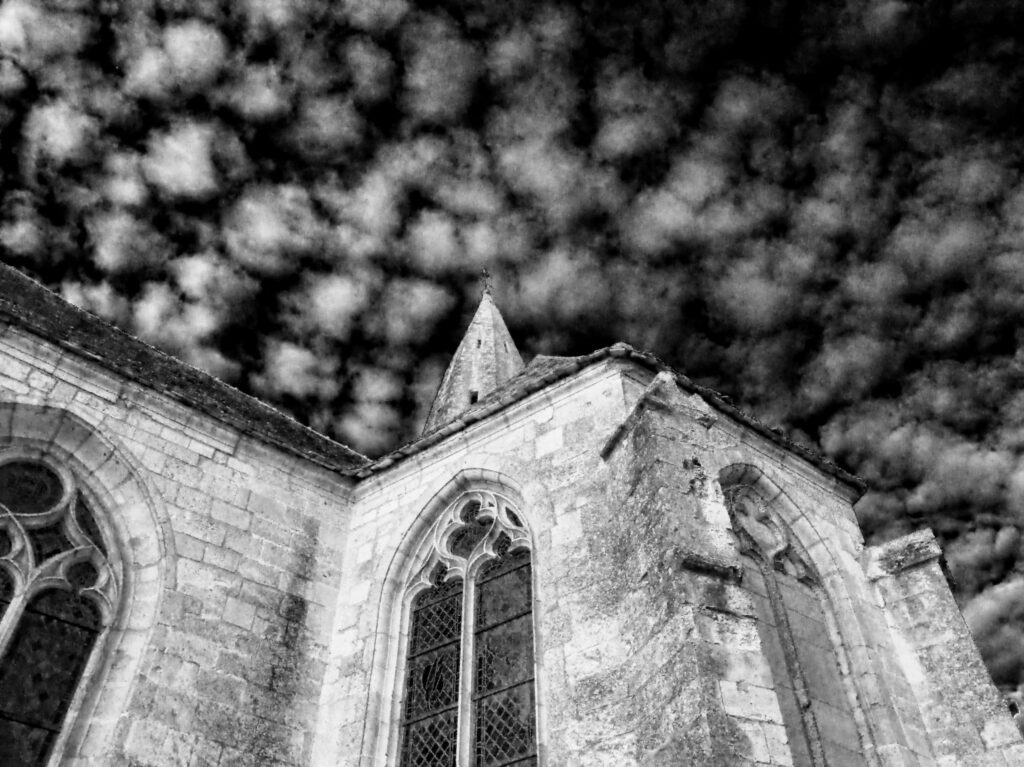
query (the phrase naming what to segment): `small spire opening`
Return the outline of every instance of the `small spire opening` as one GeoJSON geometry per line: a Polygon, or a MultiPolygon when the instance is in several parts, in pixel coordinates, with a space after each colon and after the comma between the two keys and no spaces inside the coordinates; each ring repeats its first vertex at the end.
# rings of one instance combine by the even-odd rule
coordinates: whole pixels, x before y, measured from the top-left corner
{"type": "Polygon", "coordinates": [[[479,396],[478,391],[472,389],[469,393],[470,404],[475,404],[478,400],[479,396]]]}

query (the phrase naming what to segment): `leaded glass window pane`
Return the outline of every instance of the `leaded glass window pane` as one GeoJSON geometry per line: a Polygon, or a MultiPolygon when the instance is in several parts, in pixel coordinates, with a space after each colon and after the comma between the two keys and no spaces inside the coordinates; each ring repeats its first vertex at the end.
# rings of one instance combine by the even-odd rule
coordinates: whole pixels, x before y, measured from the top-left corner
{"type": "Polygon", "coordinates": [[[456,704],[458,697],[459,664],[459,647],[457,642],[410,659],[407,678],[409,682],[406,704],[406,717],[408,721],[416,720],[456,704]]]}
{"type": "Polygon", "coordinates": [[[45,764],[50,748],[58,733],[99,631],[100,621],[98,613],[88,602],[68,591],[50,590],[39,595],[29,603],[18,624],[0,669],[0,763],[32,767],[45,764]]]}
{"type": "Polygon", "coordinates": [[[503,534],[499,540],[496,547],[499,557],[485,565],[478,577],[478,582],[485,582],[504,573],[517,568],[528,562],[530,557],[529,551],[521,549],[515,552],[509,553],[509,538],[503,534]]]}
{"type": "Polygon", "coordinates": [[[522,550],[506,554],[483,570],[476,587],[476,607],[474,675],[475,766],[494,767],[500,765],[528,764],[536,754],[534,684],[534,657],[532,617],[531,572],[529,551],[522,550]]]}
{"type": "Polygon", "coordinates": [[[49,510],[59,501],[63,494],[63,489],[60,479],[56,473],[43,464],[33,461],[18,460],[0,464],[0,503],[13,513],[20,514],[38,514],[49,510]]]}
{"type": "Polygon", "coordinates": [[[529,763],[529,758],[536,753],[534,717],[534,687],[531,682],[480,699],[476,709],[476,767],[495,767],[514,764],[529,763]]]}
{"type": "Polygon", "coordinates": [[[505,573],[491,580],[477,584],[477,628],[481,629],[510,619],[530,611],[532,603],[530,567],[526,566],[505,573]]]}
{"type": "Polygon", "coordinates": [[[443,568],[434,572],[434,586],[418,595],[414,603],[405,688],[403,765],[454,765],[457,748],[457,732],[463,590],[461,580],[445,581],[443,568]]]}
{"type": "Polygon", "coordinates": [[[407,725],[405,737],[405,751],[402,764],[407,767],[452,767],[456,764],[457,742],[457,726],[458,714],[457,709],[453,708],[438,715],[407,725]]]}
{"type": "Polygon", "coordinates": [[[476,695],[480,695],[506,688],[533,677],[532,628],[531,616],[527,614],[506,623],[500,624],[478,635],[475,651],[476,661],[476,695]]]}

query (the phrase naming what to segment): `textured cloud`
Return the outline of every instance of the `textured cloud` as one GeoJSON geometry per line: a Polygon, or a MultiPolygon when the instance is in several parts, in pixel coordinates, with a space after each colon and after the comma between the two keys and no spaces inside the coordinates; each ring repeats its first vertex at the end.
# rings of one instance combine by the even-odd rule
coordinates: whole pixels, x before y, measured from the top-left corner
{"type": "Polygon", "coordinates": [[[178,88],[186,92],[202,90],[215,80],[224,65],[227,52],[227,46],[222,34],[215,28],[198,20],[192,19],[167,27],[163,35],[163,46],[178,88]]]}
{"type": "Polygon", "coordinates": [[[367,31],[376,32],[383,32],[395,26],[409,12],[409,3],[405,0],[341,0],[341,9],[348,22],[357,28],[367,31]]]}
{"type": "Polygon", "coordinates": [[[415,344],[429,339],[439,319],[453,305],[453,298],[447,290],[440,286],[424,280],[398,278],[391,281],[380,300],[379,314],[371,318],[371,328],[377,336],[393,345],[415,344]]]}
{"type": "Polygon", "coordinates": [[[258,273],[281,274],[298,270],[302,256],[312,253],[317,245],[321,229],[307,193],[300,187],[293,185],[254,187],[238,200],[228,215],[225,228],[225,239],[228,251],[237,263],[258,273]]]}
{"type": "Polygon", "coordinates": [[[291,90],[284,80],[279,66],[273,63],[253,65],[239,72],[233,73],[233,79],[215,94],[219,100],[227,104],[242,118],[257,123],[272,120],[284,116],[291,107],[291,90]]]}
{"type": "Polygon", "coordinates": [[[40,105],[29,116],[25,131],[32,165],[42,162],[48,162],[58,166],[68,163],[80,162],[89,156],[89,142],[95,137],[96,131],[95,121],[63,100],[40,105]]]}
{"type": "Polygon", "coordinates": [[[218,181],[212,155],[212,143],[214,139],[213,126],[188,123],[176,127],[151,139],[147,155],[143,161],[142,166],[146,178],[167,196],[201,199],[211,196],[218,190],[218,181]]]}
{"type": "Polygon", "coordinates": [[[315,396],[322,398],[330,398],[336,394],[340,385],[335,361],[318,356],[313,350],[290,341],[273,340],[269,343],[266,353],[263,373],[254,377],[253,382],[257,390],[269,396],[289,395],[295,397],[315,396]]]}
{"type": "Polygon", "coordinates": [[[319,334],[338,341],[347,341],[358,326],[359,318],[367,308],[373,294],[374,285],[369,275],[330,274],[311,278],[299,290],[284,299],[294,313],[291,323],[296,332],[304,334],[319,334]]]}
{"type": "Polygon", "coordinates": [[[106,273],[115,273],[139,270],[159,265],[170,256],[170,245],[147,223],[126,212],[116,211],[97,215],[90,222],[89,229],[93,245],[96,265],[106,273]]]}
{"type": "Polygon", "coordinates": [[[429,17],[410,26],[408,30],[407,43],[410,50],[405,77],[405,97],[411,116],[427,122],[448,122],[459,118],[469,104],[480,68],[474,48],[459,36],[457,31],[451,23],[441,17],[429,17]]]}

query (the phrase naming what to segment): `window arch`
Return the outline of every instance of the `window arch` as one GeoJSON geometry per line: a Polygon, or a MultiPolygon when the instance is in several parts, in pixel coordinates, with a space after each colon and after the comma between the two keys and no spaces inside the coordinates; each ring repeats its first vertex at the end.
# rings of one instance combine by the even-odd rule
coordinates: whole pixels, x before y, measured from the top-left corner
{"type": "Polygon", "coordinates": [[[47,764],[79,691],[84,674],[105,631],[110,624],[118,600],[119,578],[108,560],[106,544],[80,488],[67,468],[40,457],[8,456],[0,461],[0,763],[33,767],[47,764]]]}
{"type": "Polygon", "coordinates": [[[761,642],[771,670],[795,767],[825,767],[830,764],[866,765],[857,716],[837,654],[835,620],[820,577],[806,551],[755,483],[722,481],[726,504],[743,559],[743,582],[754,603],[761,642]]]}
{"type": "Polygon", "coordinates": [[[532,566],[529,536],[515,508],[498,494],[480,489],[462,493],[444,512],[428,533],[430,548],[417,569],[408,592],[409,618],[401,712],[400,767],[495,767],[537,765],[535,658],[533,618],[532,566]]]}

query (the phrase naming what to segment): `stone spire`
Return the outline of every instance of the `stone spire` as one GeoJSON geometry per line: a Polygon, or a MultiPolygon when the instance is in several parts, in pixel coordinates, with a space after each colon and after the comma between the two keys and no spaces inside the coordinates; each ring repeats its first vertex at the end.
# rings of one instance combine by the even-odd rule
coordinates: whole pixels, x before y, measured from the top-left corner
{"type": "Polygon", "coordinates": [[[430,409],[422,433],[429,432],[453,419],[523,369],[524,363],[502,317],[491,296],[489,285],[486,281],[480,304],[443,378],[430,409]]]}

